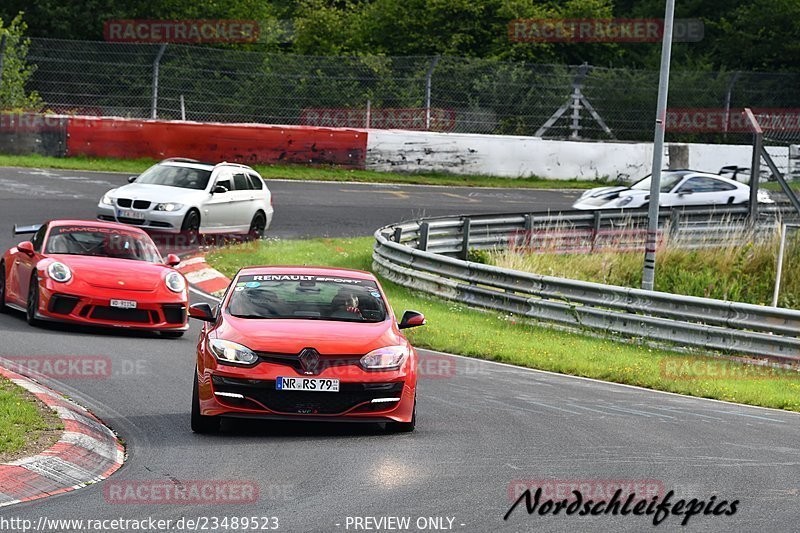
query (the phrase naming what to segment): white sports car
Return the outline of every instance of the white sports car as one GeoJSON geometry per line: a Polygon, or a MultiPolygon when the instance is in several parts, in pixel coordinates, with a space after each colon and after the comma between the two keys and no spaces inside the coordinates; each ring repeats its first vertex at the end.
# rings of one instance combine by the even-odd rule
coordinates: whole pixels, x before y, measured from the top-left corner
{"type": "MultiPolygon", "coordinates": [[[[717,204],[741,204],[749,201],[750,189],[748,185],[715,174],[686,170],[664,170],[661,175],[660,200],[659,205],[663,207],[717,204]]],[[[650,191],[650,175],[628,187],[624,186],[601,187],[588,190],[573,204],[573,209],[584,210],[630,208],[639,208],[647,205],[650,191]]],[[[758,190],[758,201],[762,203],[774,203],[766,191],[758,190]]]]}

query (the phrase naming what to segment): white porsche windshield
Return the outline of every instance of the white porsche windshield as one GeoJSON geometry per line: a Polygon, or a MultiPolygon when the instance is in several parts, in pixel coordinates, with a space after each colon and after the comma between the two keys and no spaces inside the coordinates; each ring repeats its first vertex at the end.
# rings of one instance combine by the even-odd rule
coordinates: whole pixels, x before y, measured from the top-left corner
{"type": "MultiPolygon", "coordinates": [[[[670,192],[673,188],[686,174],[682,172],[681,173],[671,172],[664,172],[661,176],[660,192],[665,193],[670,192]]],[[[634,190],[650,190],[651,177],[649,176],[629,187],[634,190]]]]}
{"type": "Polygon", "coordinates": [[[354,322],[380,322],[386,319],[386,308],[375,282],[368,280],[322,276],[285,274],[271,274],[267,275],[243,275],[238,278],[226,309],[231,315],[241,318],[266,319],[309,319],[354,322]]]}

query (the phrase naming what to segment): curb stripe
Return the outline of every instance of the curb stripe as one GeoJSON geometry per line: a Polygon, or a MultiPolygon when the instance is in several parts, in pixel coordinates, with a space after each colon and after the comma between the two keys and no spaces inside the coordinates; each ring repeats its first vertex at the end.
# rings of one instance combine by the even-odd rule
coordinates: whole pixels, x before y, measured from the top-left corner
{"type": "Polygon", "coordinates": [[[0,464],[0,507],[33,500],[78,489],[107,478],[121,467],[125,457],[124,450],[113,432],[88,410],[45,386],[0,365],[0,374],[30,392],[57,414],[65,429],[57,443],[36,455],[0,464]]]}

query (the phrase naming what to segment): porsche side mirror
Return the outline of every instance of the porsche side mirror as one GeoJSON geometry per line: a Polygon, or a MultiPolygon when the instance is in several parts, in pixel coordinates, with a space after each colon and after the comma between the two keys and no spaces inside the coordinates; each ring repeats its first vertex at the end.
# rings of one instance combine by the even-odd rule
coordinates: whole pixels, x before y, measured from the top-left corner
{"type": "Polygon", "coordinates": [[[207,303],[198,303],[190,306],[189,309],[189,317],[208,322],[214,322],[216,319],[212,310],[211,306],[207,303]]]}
{"type": "Polygon", "coordinates": [[[29,256],[33,256],[35,252],[34,251],[33,244],[29,241],[24,241],[17,244],[17,249],[21,252],[29,256]]]}
{"type": "Polygon", "coordinates": [[[412,310],[405,311],[399,324],[398,325],[399,329],[406,329],[421,326],[426,324],[425,318],[423,314],[412,310]]]}
{"type": "Polygon", "coordinates": [[[128,183],[132,183],[135,182],[138,177],[139,176],[129,176],[127,179],[128,183]]]}
{"type": "Polygon", "coordinates": [[[180,257],[175,254],[168,254],[166,261],[167,266],[177,266],[181,261],[180,257]]]}
{"type": "Polygon", "coordinates": [[[228,190],[225,186],[218,185],[213,188],[212,193],[213,194],[223,194],[228,192],[228,190]]]}

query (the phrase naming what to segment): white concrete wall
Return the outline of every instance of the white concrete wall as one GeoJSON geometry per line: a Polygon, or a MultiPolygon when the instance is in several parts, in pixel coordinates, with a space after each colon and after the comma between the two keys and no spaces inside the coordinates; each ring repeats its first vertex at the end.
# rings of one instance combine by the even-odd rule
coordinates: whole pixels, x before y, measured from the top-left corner
{"type": "MultiPolygon", "coordinates": [[[[368,169],[385,171],[440,172],[459,174],[482,174],[513,178],[535,176],[551,179],[585,179],[629,177],[633,179],[649,174],[652,161],[652,143],[557,141],[531,137],[424,132],[392,130],[370,130],[368,136],[366,165],[368,169]]],[[[749,167],[751,148],[747,146],[723,145],[689,145],[689,168],[717,172],[721,166],[733,164],[749,167]]],[[[667,154],[664,160],[665,168],[669,162],[667,154]]]]}

